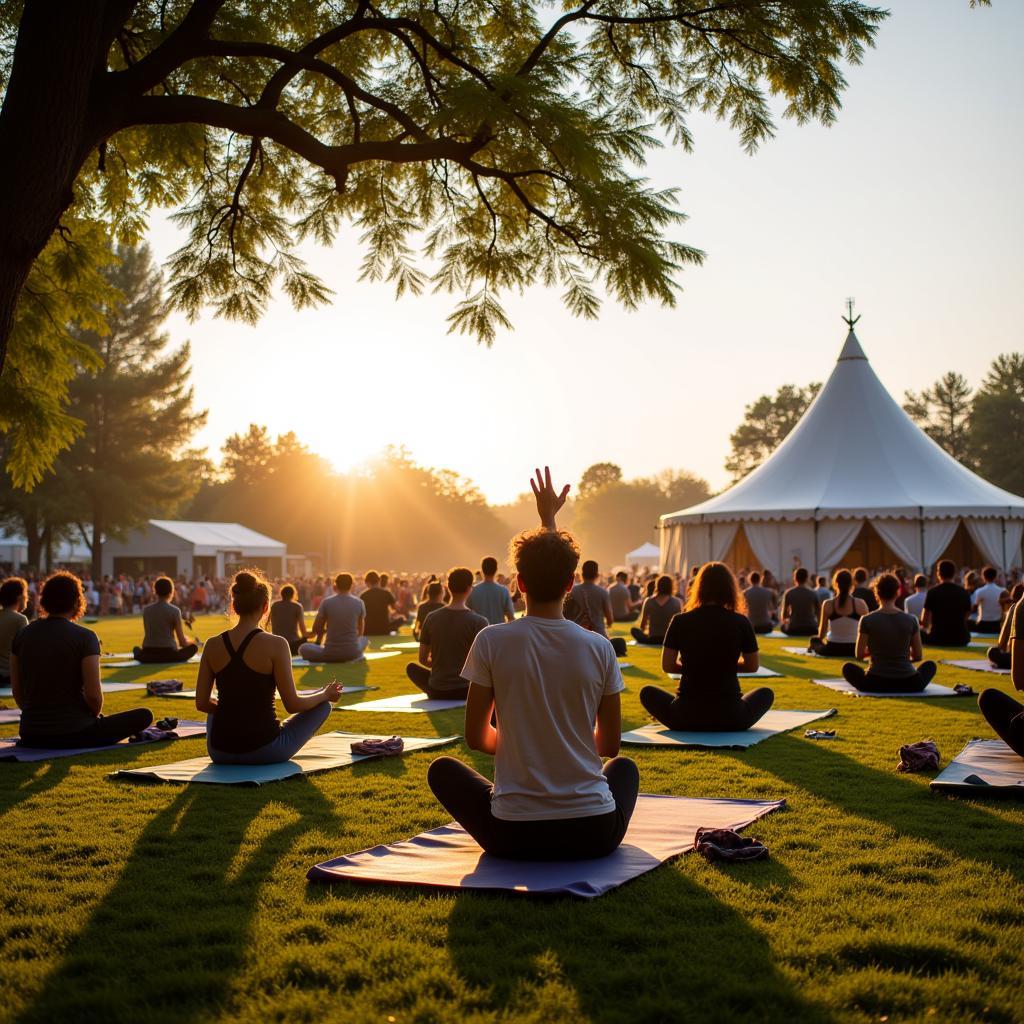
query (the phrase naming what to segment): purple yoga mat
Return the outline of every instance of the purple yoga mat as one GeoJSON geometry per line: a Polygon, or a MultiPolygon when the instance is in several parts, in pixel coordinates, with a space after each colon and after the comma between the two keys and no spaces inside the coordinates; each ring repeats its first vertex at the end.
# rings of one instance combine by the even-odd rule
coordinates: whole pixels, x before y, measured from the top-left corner
{"type": "MultiPolygon", "coordinates": [[[[115,744],[99,747],[64,749],[30,748],[16,746],[17,737],[0,738],[0,761],[33,762],[97,752],[123,749],[127,747],[140,747],[163,741],[146,741],[138,743],[129,743],[127,739],[115,744]]],[[[181,720],[175,731],[179,738],[188,738],[206,735],[206,722],[189,721],[181,720]]]]}
{"type": "Polygon", "coordinates": [[[499,890],[529,894],[566,894],[593,899],[692,848],[696,832],[701,826],[738,829],[783,806],[785,801],[697,799],[641,794],[622,845],[608,857],[576,862],[530,862],[501,859],[487,855],[461,827],[454,823],[394,844],[383,845],[318,864],[308,871],[307,879],[317,881],[348,881],[480,890],[499,890]]]}

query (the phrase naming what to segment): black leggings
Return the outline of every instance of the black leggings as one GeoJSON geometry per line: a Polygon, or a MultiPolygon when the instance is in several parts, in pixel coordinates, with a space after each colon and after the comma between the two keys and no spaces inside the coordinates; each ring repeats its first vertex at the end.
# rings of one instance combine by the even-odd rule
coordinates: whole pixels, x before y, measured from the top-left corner
{"type": "Polygon", "coordinates": [[[923,691],[935,676],[937,669],[936,662],[926,661],[920,664],[913,675],[899,678],[893,678],[877,675],[857,664],[847,663],[842,666],[842,673],[846,681],[860,691],[870,693],[915,693],[923,691]]]}
{"type": "Polygon", "coordinates": [[[592,859],[607,856],[621,844],[634,809],[639,789],[639,772],[635,762],[626,757],[616,757],[606,763],[603,771],[616,805],[615,810],[595,816],[567,819],[525,820],[505,820],[494,817],[491,811],[492,784],[469,766],[454,758],[445,756],[435,760],[428,769],[427,780],[432,792],[453,817],[488,854],[515,860],[564,861],[592,859]]]}
{"type": "Polygon", "coordinates": [[[855,642],[846,643],[830,641],[822,642],[819,637],[812,637],[809,643],[809,650],[823,657],[855,657],[855,642]]]}
{"type": "Polygon", "coordinates": [[[406,672],[411,681],[431,699],[452,700],[464,700],[468,693],[469,681],[462,679],[462,685],[444,689],[436,688],[431,685],[431,670],[418,663],[411,662],[406,665],[406,672]]]}
{"type": "Polygon", "coordinates": [[[193,643],[180,648],[146,647],[134,647],[133,656],[135,660],[145,664],[179,663],[189,661],[198,651],[198,645],[193,643]]]}
{"type": "Polygon", "coordinates": [[[1024,757],[1024,706],[1002,691],[992,688],[985,688],[978,697],[978,705],[987,722],[1001,739],[1017,754],[1024,757]]]}
{"type": "Polygon", "coordinates": [[[801,627],[792,625],[788,623],[780,624],[780,631],[788,636],[797,637],[808,637],[816,635],[818,630],[818,625],[801,627]]]}
{"type": "Polygon", "coordinates": [[[992,665],[997,668],[1007,669],[1011,669],[1011,656],[1009,651],[1005,651],[997,646],[993,646],[987,651],[987,656],[992,665]]]}
{"type": "Polygon", "coordinates": [[[105,716],[99,716],[92,725],[76,733],[60,735],[22,736],[18,744],[25,747],[57,749],[68,749],[109,746],[137,733],[150,726],[153,721],[153,713],[144,707],[105,716]]]}
{"type": "Polygon", "coordinates": [[[771,623],[759,624],[753,625],[754,632],[759,635],[764,635],[769,634],[774,631],[775,626],[771,623]]]}
{"type": "Polygon", "coordinates": [[[770,688],[761,687],[744,694],[729,706],[718,704],[709,707],[704,701],[681,695],[675,696],[656,686],[645,686],[640,690],[639,698],[642,705],[650,714],[669,729],[676,731],[741,731],[751,728],[772,706],[774,694],[770,688]]]}
{"type": "Polygon", "coordinates": [[[664,637],[660,636],[649,635],[643,632],[637,627],[632,627],[631,632],[632,636],[638,645],[651,645],[662,646],[664,637]]]}

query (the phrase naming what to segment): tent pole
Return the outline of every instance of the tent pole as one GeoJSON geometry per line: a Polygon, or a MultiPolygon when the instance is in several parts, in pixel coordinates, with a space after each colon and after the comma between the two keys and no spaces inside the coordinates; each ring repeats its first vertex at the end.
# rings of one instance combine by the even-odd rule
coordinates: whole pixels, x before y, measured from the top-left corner
{"type": "Polygon", "coordinates": [[[919,523],[920,551],[921,571],[927,574],[929,570],[925,563],[925,527],[923,515],[923,507],[919,507],[919,523]]]}
{"type": "Polygon", "coordinates": [[[814,568],[813,570],[816,576],[820,570],[818,562],[819,562],[819,556],[818,537],[819,527],[818,514],[819,510],[815,508],[814,515],[814,568]]]}
{"type": "Polygon", "coordinates": [[[1005,517],[1001,517],[1002,545],[1002,571],[1006,573],[1007,567],[1006,542],[1006,521],[1005,517]]]}

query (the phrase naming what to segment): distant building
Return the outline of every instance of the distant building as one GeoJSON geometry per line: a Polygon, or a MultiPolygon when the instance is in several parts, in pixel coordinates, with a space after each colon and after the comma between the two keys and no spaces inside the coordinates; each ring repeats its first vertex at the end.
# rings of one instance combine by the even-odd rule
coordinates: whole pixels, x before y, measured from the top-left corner
{"type": "Polygon", "coordinates": [[[173,577],[226,576],[243,567],[256,567],[273,576],[285,575],[287,568],[287,548],[285,544],[236,523],[149,520],[147,526],[131,532],[123,540],[109,539],[105,542],[102,561],[104,576],[125,573],[135,576],[163,573],[173,577]]]}

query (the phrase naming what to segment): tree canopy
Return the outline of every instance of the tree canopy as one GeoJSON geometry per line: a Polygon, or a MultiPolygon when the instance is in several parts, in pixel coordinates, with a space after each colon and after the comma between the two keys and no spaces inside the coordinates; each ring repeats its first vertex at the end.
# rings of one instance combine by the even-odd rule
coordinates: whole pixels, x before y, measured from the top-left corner
{"type": "Polygon", "coordinates": [[[796,425],[821,388],[821,383],[812,383],[804,387],[783,384],[774,395],[763,395],[745,407],[744,420],[730,436],[731,451],[724,466],[737,481],[755,469],[777,448],[796,425]]]}
{"type": "Polygon", "coordinates": [[[927,434],[955,458],[973,469],[976,464],[973,448],[970,442],[971,386],[961,374],[951,371],[945,374],[932,385],[918,393],[908,390],[905,394],[904,409],[927,434]]]}
{"type": "MultiPolygon", "coordinates": [[[[136,244],[154,208],[172,209],[188,240],[170,261],[170,299],[193,315],[210,306],[216,314],[255,321],[279,287],[298,308],[327,300],[330,290],[305,267],[298,250],[306,238],[328,245],[351,224],[365,247],[364,278],[390,280],[399,294],[433,288],[456,296],[448,327],[489,343],[508,322],[500,295],[536,283],[558,288],[573,314],[594,318],[603,293],[630,308],[647,299],[673,303],[681,267],[701,260],[700,251],[675,237],[682,218],[674,189],[655,190],[641,174],[645,155],[664,141],[691,147],[690,114],[700,109],[729,121],[749,150],[773,134],[772,98],[797,122],[835,120],[845,82],[840,65],[860,62],[886,12],[857,0],[584,0],[559,10],[540,4],[467,0],[246,4],[231,0],[11,0],[0,6],[0,214],[0,367],[9,344],[15,366],[15,325],[31,315],[17,306],[47,294],[51,303],[87,283],[94,231],[136,244]],[[75,273],[47,274],[44,291],[31,285],[40,257],[76,264],[75,273]]],[[[20,480],[30,482],[77,428],[64,421],[37,448],[19,448],[20,480]]],[[[22,389],[16,397],[38,423],[62,396],[59,374],[52,395],[22,389]]],[[[50,338],[43,353],[31,353],[21,332],[20,373],[35,359],[68,362],[67,339],[50,338]]],[[[9,406],[0,424],[17,422],[9,406]]]]}

